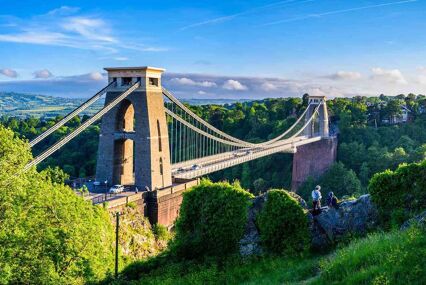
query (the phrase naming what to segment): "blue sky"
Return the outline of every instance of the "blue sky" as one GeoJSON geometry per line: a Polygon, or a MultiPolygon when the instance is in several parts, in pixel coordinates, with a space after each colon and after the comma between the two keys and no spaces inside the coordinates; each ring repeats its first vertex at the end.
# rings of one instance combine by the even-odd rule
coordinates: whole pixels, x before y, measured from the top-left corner
{"type": "Polygon", "coordinates": [[[137,1],[1,1],[0,20],[0,91],[14,91],[73,97],[88,97],[105,83],[104,66],[139,66],[148,65],[166,68],[164,84],[181,97],[194,98],[251,98],[300,96],[306,92],[331,96],[376,95],[383,93],[394,95],[401,93],[426,93],[426,0],[388,1],[343,1],[310,0],[258,1],[137,1]]]}

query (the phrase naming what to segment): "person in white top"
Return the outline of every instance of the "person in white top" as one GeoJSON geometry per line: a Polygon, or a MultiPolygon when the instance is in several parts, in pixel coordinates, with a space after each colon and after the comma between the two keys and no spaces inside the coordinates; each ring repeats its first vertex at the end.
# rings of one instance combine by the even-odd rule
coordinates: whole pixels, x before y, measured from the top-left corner
{"type": "Polygon", "coordinates": [[[315,213],[321,209],[321,199],[322,197],[321,192],[321,188],[318,184],[312,192],[313,208],[313,212],[315,213]]]}

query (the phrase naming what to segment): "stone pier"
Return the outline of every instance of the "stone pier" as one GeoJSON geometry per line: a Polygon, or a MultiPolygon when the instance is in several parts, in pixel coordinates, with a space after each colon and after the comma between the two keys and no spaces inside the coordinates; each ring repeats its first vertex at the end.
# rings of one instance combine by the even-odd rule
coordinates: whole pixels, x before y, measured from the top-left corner
{"type": "Polygon", "coordinates": [[[316,142],[298,147],[293,159],[292,182],[292,191],[296,191],[303,182],[310,176],[315,178],[320,176],[336,161],[337,153],[337,137],[328,137],[316,142]]]}

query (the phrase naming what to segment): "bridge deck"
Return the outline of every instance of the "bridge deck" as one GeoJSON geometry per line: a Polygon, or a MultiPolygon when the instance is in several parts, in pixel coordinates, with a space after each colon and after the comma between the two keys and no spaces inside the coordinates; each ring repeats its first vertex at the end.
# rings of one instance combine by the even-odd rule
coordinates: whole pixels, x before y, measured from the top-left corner
{"type": "Polygon", "coordinates": [[[309,138],[305,136],[301,136],[291,140],[281,141],[267,147],[254,149],[248,148],[249,153],[241,155],[234,155],[234,152],[229,152],[222,154],[201,158],[203,159],[189,161],[185,163],[174,164],[172,167],[172,175],[176,178],[195,178],[230,167],[249,161],[279,152],[292,152],[293,148],[321,140],[320,136],[309,138]],[[200,169],[192,169],[191,165],[197,164],[200,169]]]}

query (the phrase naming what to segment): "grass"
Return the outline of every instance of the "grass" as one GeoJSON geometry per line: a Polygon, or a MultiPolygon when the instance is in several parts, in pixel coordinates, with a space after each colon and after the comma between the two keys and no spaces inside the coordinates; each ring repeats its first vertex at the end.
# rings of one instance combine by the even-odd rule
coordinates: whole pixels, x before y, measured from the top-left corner
{"type": "Polygon", "coordinates": [[[138,280],[123,282],[120,284],[148,284],[152,285],[157,284],[167,285],[192,284],[274,284],[299,284],[307,278],[311,278],[317,275],[319,258],[311,256],[310,257],[300,258],[271,257],[255,258],[244,260],[234,257],[222,263],[212,262],[201,263],[189,262],[181,262],[164,264],[153,270],[149,270],[138,276],[138,280]]]}
{"type": "Polygon", "coordinates": [[[321,273],[319,277],[310,284],[314,285],[331,284],[402,284],[406,285],[410,284],[426,284],[426,231],[414,228],[404,232],[397,231],[389,233],[377,233],[351,243],[346,247],[338,250],[328,258],[324,259],[320,262],[321,273]]]}
{"type": "Polygon", "coordinates": [[[120,284],[236,284],[308,284],[312,285],[335,284],[371,284],[375,285],[400,284],[409,285],[426,284],[426,231],[414,228],[404,232],[376,233],[362,239],[355,240],[345,247],[337,250],[327,256],[320,257],[310,255],[303,258],[290,258],[275,256],[253,258],[244,260],[234,257],[222,262],[210,262],[200,263],[188,261],[180,262],[172,262],[165,256],[159,258],[163,261],[153,261],[135,263],[130,270],[124,272],[131,281],[121,281],[120,284]]]}

